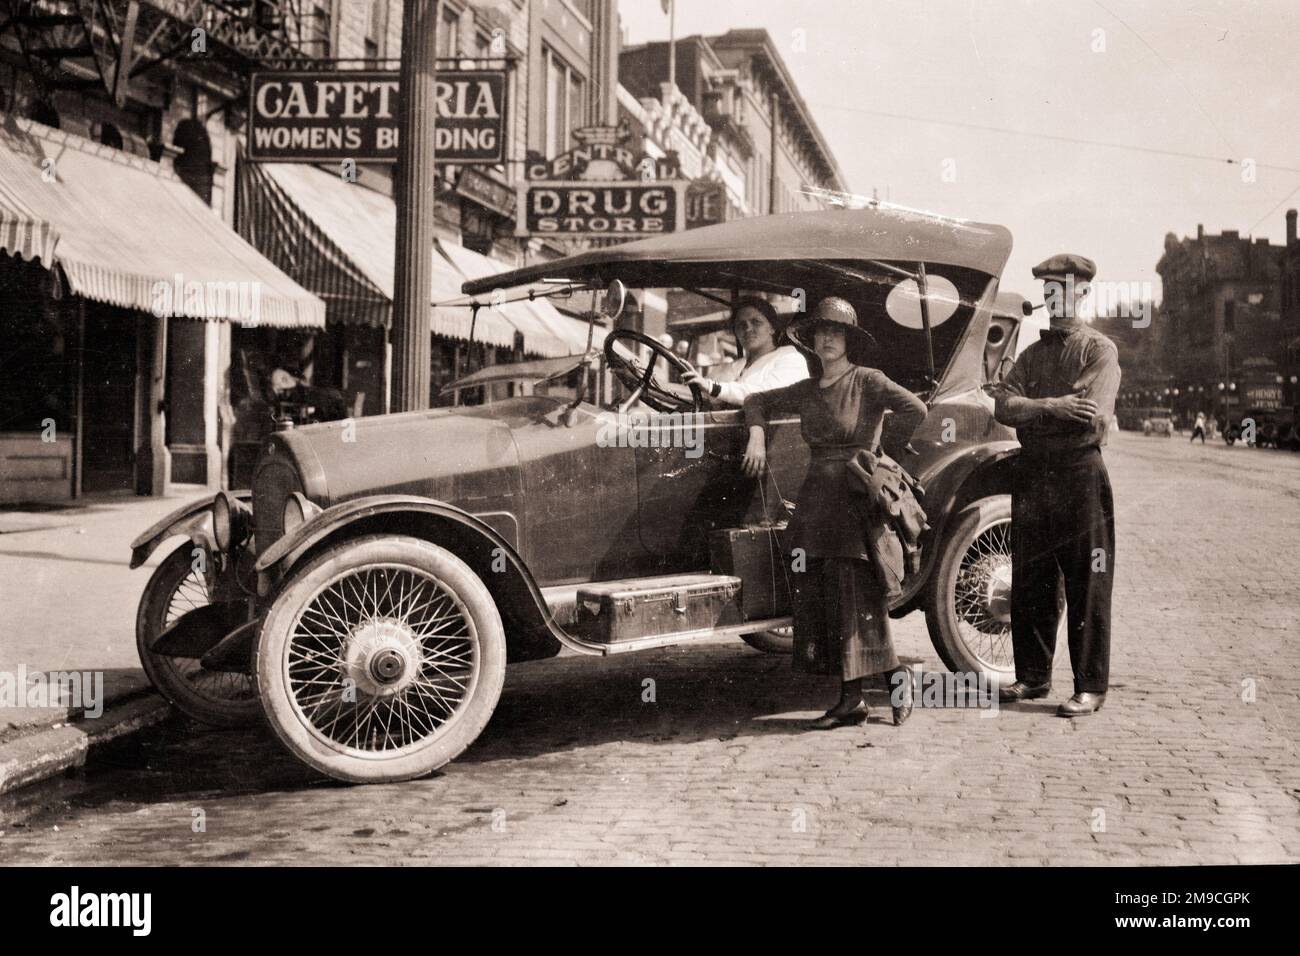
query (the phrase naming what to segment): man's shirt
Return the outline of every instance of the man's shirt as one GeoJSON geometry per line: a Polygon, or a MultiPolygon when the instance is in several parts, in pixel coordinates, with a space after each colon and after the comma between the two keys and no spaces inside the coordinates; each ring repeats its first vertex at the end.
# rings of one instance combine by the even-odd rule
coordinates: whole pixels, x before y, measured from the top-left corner
{"type": "Polygon", "coordinates": [[[1022,353],[1001,384],[1003,394],[1039,399],[1079,393],[1097,404],[1099,411],[1090,424],[1057,418],[1046,413],[1037,414],[1030,420],[1015,423],[1018,438],[1027,453],[1049,453],[1105,445],[1121,377],[1117,348],[1111,340],[1087,324],[1073,321],[1048,329],[1022,353]]]}

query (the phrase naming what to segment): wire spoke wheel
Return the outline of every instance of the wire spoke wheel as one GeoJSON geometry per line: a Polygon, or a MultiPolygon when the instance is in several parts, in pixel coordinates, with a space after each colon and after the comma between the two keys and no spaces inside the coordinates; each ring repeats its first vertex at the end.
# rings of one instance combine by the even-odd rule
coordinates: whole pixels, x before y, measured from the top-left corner
{"type": "Polygon", "coordinates": [[[290,690],[301,715],[321,737],[348,750],[364,753],[390,751],[410,746],[437,732],[460,714],[479,677],[478,641],[468,611],[442,581],[415,568],[387,565],[366,567],[339,575],[318,591],[301,612],[288,647],[287,670],[290,690]]]}
{"type": "Polygon", "coordinates": [[[154,653],[152,647],[160,634],[187,613],[206,607],[211,603],[205,577],[193,565],[193,544],[185,544],[164,559],[146,585],[137,616],[137,647],[143,667],[153,684],[165,698],[188,716],[214,726],[241,726],[256,720],[260,713],[252,674],[204,668],[198,658],[176,657],[154,653]]]}
{"type": "Polygon", "coordinates": [[[1014,669],[1014,661],[1011,640],[1010,606],[1011,566],[1010,519],[993,522],[980,532],[962,557],[958,569],[954,592],[954,605],[961,637],[977,660],[986,666],[998,670],[1014,669]]]}
{"type": "Polygon", "coordinates": [[[351,782],[386,782],[423,776],[453,759],[473,742],[491,717],[504,681],[506,651],[503,624],[491,594],[473,570],[449,550],[420,539],[393,535],[371,535],[339,543],[291,572],[268,611],[259,638],[254,672],[261,706],[273,731],[296,756],[327,775],[351,782]]]}
{"type": "Polygon", "coordinates": [[[942,539],[936,544],[941,548],[923,599],[928,629],[937,654],[950,670],[960,673],[981,672],[1001,682],[1014,673],[1014,656],[1011,635],[1011,504],[1009,495],[994,495],[971,502],[950,518],[942,539]]]}

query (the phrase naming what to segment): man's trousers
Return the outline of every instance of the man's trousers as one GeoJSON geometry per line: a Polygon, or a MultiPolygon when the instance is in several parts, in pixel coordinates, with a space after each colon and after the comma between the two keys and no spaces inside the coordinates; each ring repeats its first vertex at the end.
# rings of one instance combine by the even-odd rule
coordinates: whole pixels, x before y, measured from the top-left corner
{"type": "Polygon", "coordinates": [[[1043,456],[1020,454],[1014,468],[1011,529],[1013,564],[1011,611],[1013,644],[1017,679],[1036,685],[1050,680],[1059,622],[1058,591],[1064,581],[1068,638],[1075,692],[1105,693],[1108,687],[1111,601],[1114,570],[1114,513],[1111,486],[1099,448],[1043,456]]]}

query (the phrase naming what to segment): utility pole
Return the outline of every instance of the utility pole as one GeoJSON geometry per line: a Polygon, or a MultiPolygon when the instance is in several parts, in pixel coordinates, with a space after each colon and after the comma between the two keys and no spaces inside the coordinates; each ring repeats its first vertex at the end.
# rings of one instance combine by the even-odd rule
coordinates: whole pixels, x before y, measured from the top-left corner
{"type": "Polygon", "coordinates": [[[431,329],[430,322],[435,205],[435,155],[434,144],[437,0],[404,0],[400,67],[399,146],[395,187],[396,215],[395,281],[391,336],[392,346],[392,405],[394,411],[420,410],[429,407],[431,384],[431,329]]]}

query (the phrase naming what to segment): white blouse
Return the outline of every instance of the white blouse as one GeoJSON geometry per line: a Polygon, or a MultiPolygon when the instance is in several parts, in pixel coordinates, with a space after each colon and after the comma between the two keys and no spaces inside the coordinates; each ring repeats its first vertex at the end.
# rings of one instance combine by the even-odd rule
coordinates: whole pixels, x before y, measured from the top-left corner
{"type": "Polygon", "coordinates": [[[809,374],[806,359],[794,346],[778,346],[749,365],[747,357],[732,361],[709,377],[720,385],[719,400],[733,406],[741,406],[749,394],[787,386],[808,378],[809,374]]]}

